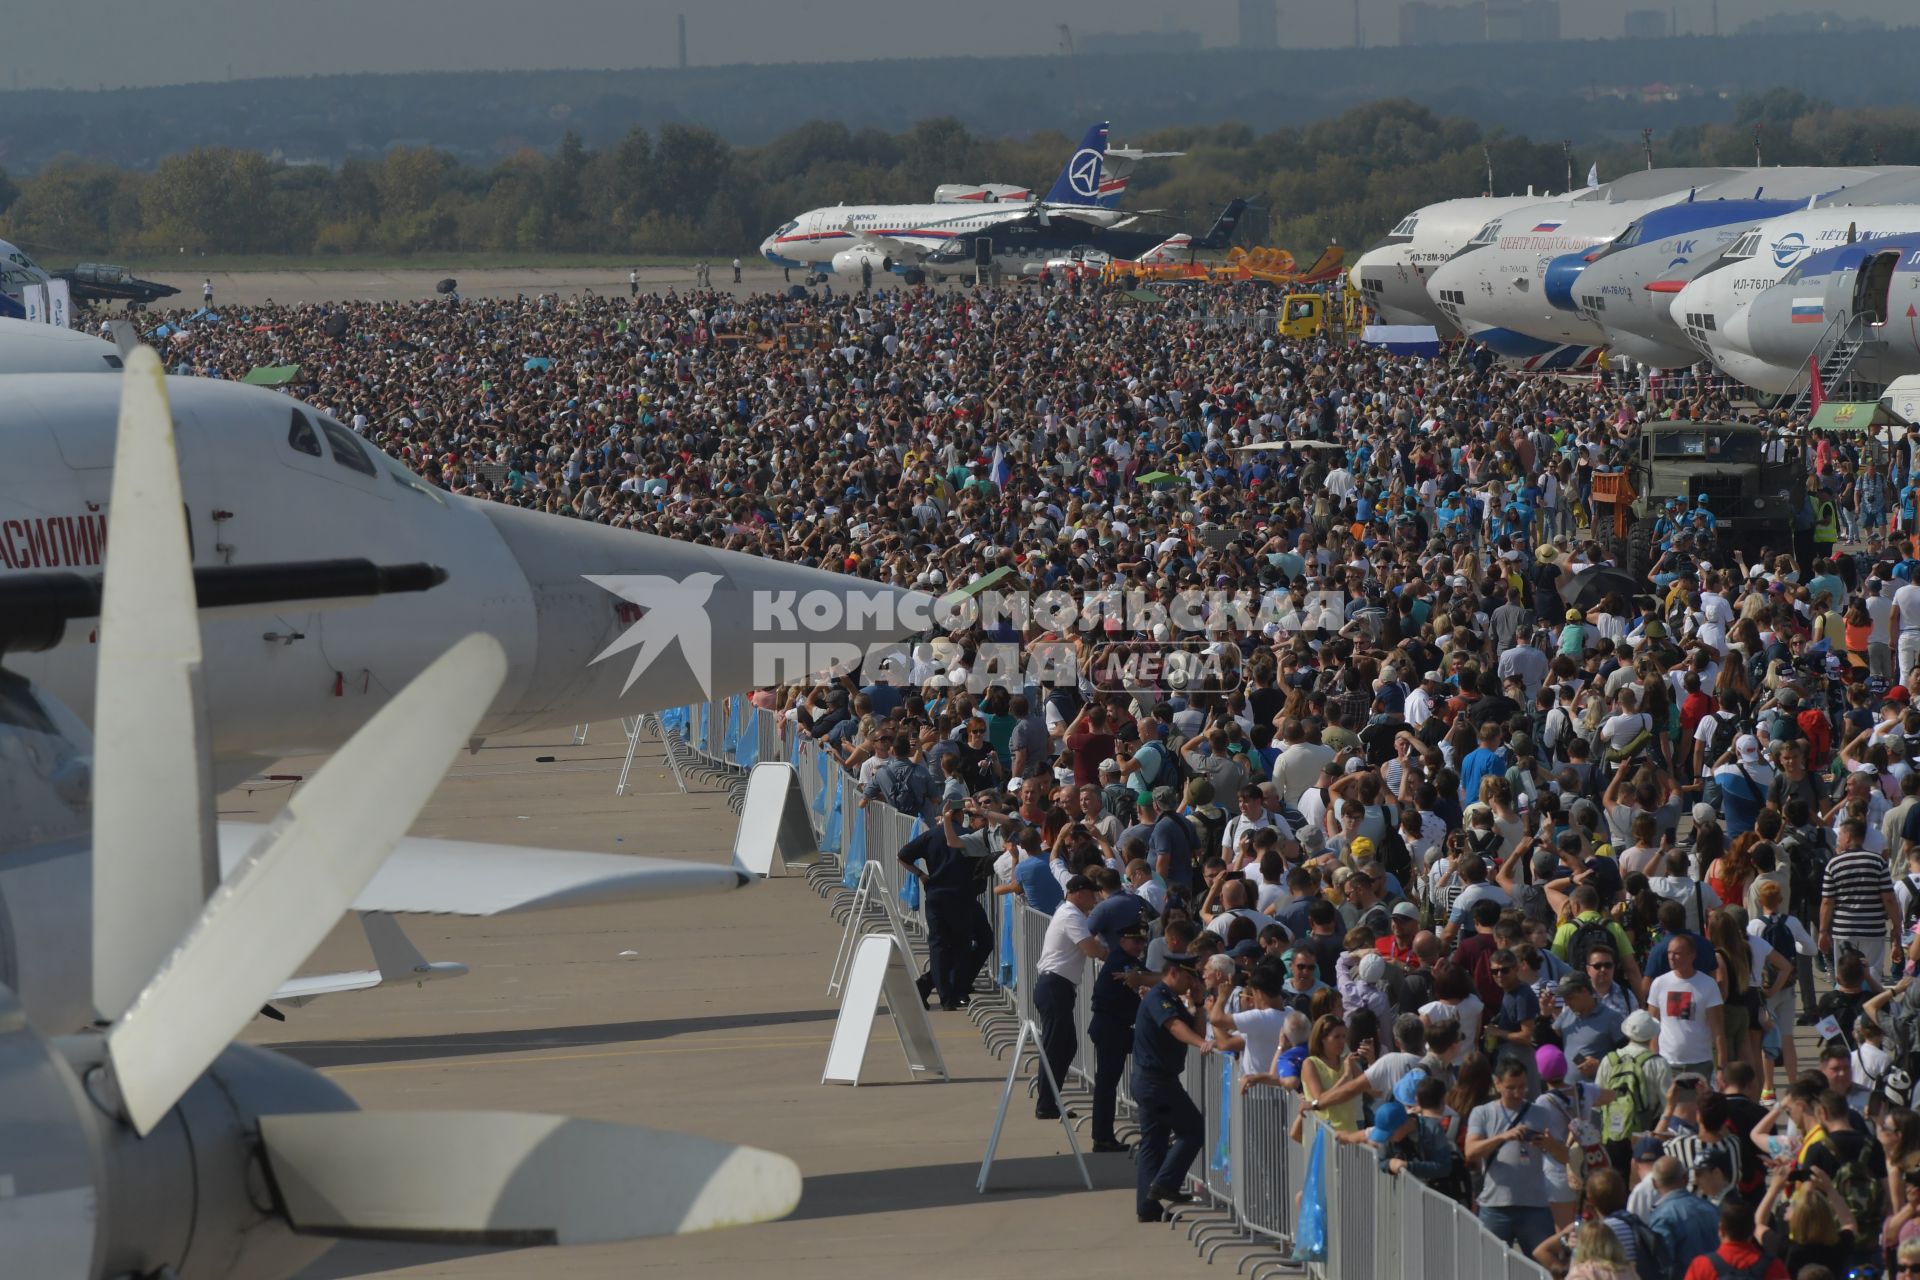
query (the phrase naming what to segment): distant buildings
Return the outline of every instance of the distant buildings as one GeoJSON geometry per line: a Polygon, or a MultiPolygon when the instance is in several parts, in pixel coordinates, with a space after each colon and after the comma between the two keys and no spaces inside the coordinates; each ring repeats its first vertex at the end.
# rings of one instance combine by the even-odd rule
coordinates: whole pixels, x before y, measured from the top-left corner
{"type": "Polygon", "coordinates": [[[1238,0],[1238,23],[1239,47],[1243,49],[1270,50],[1278,47],[1278,0],[1238,0]]]}
{"type": "Polygon", "coordinates": [[[1629,39],[1665,39],[1671,34],[1668,11],[1653,9],[1632,10],[1625,14],[1623,35],[1629,39]]]}
{"type": "Polygon", "coordinates": [[[1737,34],[1768,36],[1803,35],[1830,33],[1870,33],[1886,30],[1884,24],[1878,20],[1866,18],[1846,18],[1831,11],[1776,14],[1747,21],[1739,27],[1737,34]]]}
{"type": "Polygon", "coordinates": [[[1144,32],[1095,32],[1079,37],[1078,46],[1080,52],[1091,55],[1159,54],[1197,52],[1203,47],[1199,32],[1190,30],[1165,30],[1144,32]]]}
{"type": "Polygon", "coordinates": [[[1407,0],[1399,6],[1400,45],[1527,42],[1552,41],[1560,38],[1560,8],[1557,0],[1477,0],[1463,4],[1432,3],[1427,0],[1407,0]]]}

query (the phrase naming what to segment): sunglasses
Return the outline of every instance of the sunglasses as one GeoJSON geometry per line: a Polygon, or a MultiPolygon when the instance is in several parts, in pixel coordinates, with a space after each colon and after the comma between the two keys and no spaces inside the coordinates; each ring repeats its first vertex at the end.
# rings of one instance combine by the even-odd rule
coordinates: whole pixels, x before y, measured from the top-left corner
{"type": "Polygon", "coordinates": [[[1612,971],[1616,967],[1614,963],[1610,962],[1592,962],[1587,966],[1590,970],[1603,971],[1612,971]]]}
{"type": "Polygon", "coordinates": [[[1512,972],[1514,966],[1489,966],[1489,971],[1493,974],[1497,975],[1512,972]]]}

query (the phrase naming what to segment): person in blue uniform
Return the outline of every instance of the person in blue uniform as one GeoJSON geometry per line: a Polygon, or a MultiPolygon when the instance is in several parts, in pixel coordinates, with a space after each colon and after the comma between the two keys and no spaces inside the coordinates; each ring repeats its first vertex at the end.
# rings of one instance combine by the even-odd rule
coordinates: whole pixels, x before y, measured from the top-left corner
{"type": "Polygon", "coordinates": [[[1131,1089],[1140,1116],[1141,1140],[1137,1154],[1137,1217],[1142,1223],[1164,1220],[1164,1202],[1185,1203],[1193,1198],[1181,1186],[1204,1141],[1204,1120],[1180,1081],[1189,1048],[1208,1049],[1199,1016],[1184,1001],[1201,989],[1198,957],[1188,953],[1167,953],[1162,980],[1145,994],[1135,1021],[1131,1089]]]}
{"type": "Polygon", "coordinates": [[[923,1005],[931,989],[938,989],[942,1010],[964,1009],[974,982],[993,949],[992,927],[980,900],[980,871],[998,850],[990,844],[985,832],[964,834],[959,830],[961,811],[948,806],[939,825],[907,842],[898,852],[897,861],[922,883],[929,944],[928,971],[917,981],[923,1005]]]}
{"type": "MultiPolygon", "coordinates": [[[[1135,1024],[1141,1002],[1139,989],[1153,984],[1154,977],[1141,963],[1147,948],[1149,929],[1145,922],[1134,922],[1107,938],[1110,948],[1091,994],[1090,1038],[1095,1051],[1092,1115],[1093,1151],[1099,1153],[1128,1151],[1128,1147],[1119,1141],[1114,1128],[1118,1088],[1133,1042],[1135,1024]]],[[[1102,903],[1090,916],[1098,933],[1099,917],[1106,904],[1102,903]]]]}

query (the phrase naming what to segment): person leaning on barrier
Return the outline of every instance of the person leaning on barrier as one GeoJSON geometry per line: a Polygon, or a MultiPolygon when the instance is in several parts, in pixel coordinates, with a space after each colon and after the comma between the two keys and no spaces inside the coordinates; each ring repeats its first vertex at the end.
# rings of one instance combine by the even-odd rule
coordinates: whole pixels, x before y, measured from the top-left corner
{"type": "Polygon", "coordinates": [[[1186,1203],[1193,1197],[1180,1186],[1199,1153],[1204,1136],[1204,1120],[1181,1081],[1189,1048],[1210,1051],[1196,1014],[1187,1002],[1201,990],[1198,955],[1171,951],[1164,956],[1166,968],[1161,980],[1144,995],[1135,1021],[1131,1091],[1140,1118],[1141,1140],[1137,1154],[1137,1217],[1142,1223],[1162,1221],[1165,1202],[1186,1203]]]}
{"type": "Polygon", "coordinates": [[[970,833],[962,833],[963,806],[945,805],[939,826],[909,841],[897,854],[897,861],[922,883],[929,945],[928,972],[917,980],[923,1005],[931,989],[938,988],[942,1010],[954,1011],[966,1006],[973,983],[993,950],[992,927],[979,899],[985,871],[999,850],[999,841],[989,825],[970,833]]]}
{"type": "Polygon", "coordinates": [[[1497,1098],[1474,1108],[1469,1118],[1464,1154],[1468,1162],[1484,1162],[1487,1176],[1479,1201],[1479,1220],[1495,1237],[1531,1255],[1554,1231],[1543,1159],[1550,1158],[1564,1163],[1568,1156],[1562,1119],[1528,1098],[1529,1073],[1524,1063],[1511,1057],[1502,1064],[1496,1078],[1497,1098]]]}
{"type": "MultiPolygon", "coordinates": [[[[1119,1141],[1114,1127],[1118,1089],[1133,1043],[1135,1022],[1141,1003],[1140,991],[1154,985],[1158,979],[1142,964],[1148,945],[1149,926],[1137,920],[1113,935],[1109,953],[1102,965],[1091,996],[1090,1040],[1096,1053],[1092,1108],[1093,1151],[1097,1153],[1122,1152],[1130,1149],[1119,1141]]],[[[1108,905],[1126,894],[1109,898],[1094,910],[1096,920],[1108,905]]]]}
{"type": "Polygon", "coordinates": [[[1040,1019],[1041,1052],[1052,1078],[1043,1075],[1036,1097],[1036,1118],[1046,1120],[1059,1119],[1060,1102],[1055,1090],[1074,1060],[1077,1044],[1075,1021],[1077,985],[1085,970],[1085,959],[1105,960],[1109,949],[1089,932],[1088,913],[1096,904],[1096,889],[1085,876],[1070,876],[1064,887],[1064,900],[1051,916],[1038,962],[1032,1001],[1040,1019]]]}

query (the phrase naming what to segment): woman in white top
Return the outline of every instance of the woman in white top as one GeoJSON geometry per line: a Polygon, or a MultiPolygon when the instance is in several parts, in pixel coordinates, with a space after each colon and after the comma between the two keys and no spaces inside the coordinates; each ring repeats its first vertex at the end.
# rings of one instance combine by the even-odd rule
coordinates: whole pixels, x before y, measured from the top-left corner
{"type": "MultiPolygon", "coordinates": [[[[1796,954],[1814,956],[1820,952],[1804,924],[1786,910],[1786,892],[1778,882],[1762,879],[1755,882],[1754,899],[1759,912],[1748,924],[1747,932],[1751,938],[1765,940],[1770,931],[1778,941],[1790,935],[1796,954]]],[[[1765,1006],[1777,1034],[1784,1078],[1790,1081],[1798,1075],[1797,1055],[1794,1044],[1796,989],[1793,982],[1765,998],[1765,1006]]],[[[1762,1055],[1763,1088],[1771,1088],[1774,1076],[1772,1058],[1762,1055]]],[[[1754,967],[1755,972],[1765,972],[1763,964],[1754,967]]],[[[1795,955],[1790,953],[1785,958],[1791,962],[1795,955]]]]}

